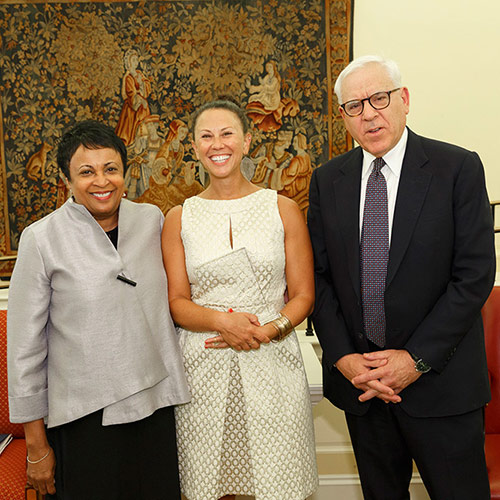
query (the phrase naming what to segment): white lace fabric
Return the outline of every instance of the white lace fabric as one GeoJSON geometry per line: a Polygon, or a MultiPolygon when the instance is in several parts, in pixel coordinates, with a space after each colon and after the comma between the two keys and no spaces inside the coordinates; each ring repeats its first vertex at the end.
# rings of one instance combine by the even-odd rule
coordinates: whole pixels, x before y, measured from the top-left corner
{"type": "MultiPolygon", "coordinates": [[[[200,333],[179,329],[180,339],[188,381],[192,394],[192,401],[176,408],[180,471],[182,492],[190,500],[216,500],[226,494],[253,495],[258,500],[303,500],[315,490],[318,482],[315,455],[315,447],[309,391],[299,346],[294,332],[281,342],[263,345],[257,350],[238,352],[232,349],[205,349],[204,340],[216,332],[200,333]]],[[[284,304],[285,272],[284,230],[278,209],[276,191],[260,190],[246,197],[234,200],[208,200],[196,197],[186,200],[183,207],[181,236],[185,247],[186,262],[193,301],[204,306],[219,310],[247,311],[256,314],[262,324],[275,318],[284,304]]]]}

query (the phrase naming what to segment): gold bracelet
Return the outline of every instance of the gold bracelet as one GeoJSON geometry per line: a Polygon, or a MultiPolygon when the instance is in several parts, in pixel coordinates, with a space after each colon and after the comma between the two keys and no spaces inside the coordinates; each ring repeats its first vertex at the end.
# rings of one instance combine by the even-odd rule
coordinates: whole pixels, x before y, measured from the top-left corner
{"type": "Polygon", "coordinates": [[[280,313],[278,318],[270,322],[277,331],[278,335],[271,340],[274,342],[278,342],[282,340],[293,330],[293,326],[290,320],[287,316],[280,313]]]}
{"type": "Polygon", "coordinates": [[[37,464],[41,462],[49,456],[51,450],[49,448],[49,451],[41,458],[37,460],[31,461],[27,455],[27,462],[30,464],[37,464]]]}

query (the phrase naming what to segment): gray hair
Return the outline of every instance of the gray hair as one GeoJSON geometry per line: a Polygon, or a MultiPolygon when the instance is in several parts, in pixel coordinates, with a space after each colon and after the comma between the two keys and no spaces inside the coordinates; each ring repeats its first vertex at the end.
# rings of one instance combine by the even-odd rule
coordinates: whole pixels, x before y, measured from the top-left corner
{"type": "Polygon", "coordinates": [[[397,88],[402,86],[401,74],[398,66],[395,61],[375,55],[365,55],[357,58],[350,62],[342,71],[335,82],[334,91],[337,97],[339,104],[343,104],[341,91],[343,82],[346,77],[357,70],[360,69],[369,64],[378,64],[385,69],[392,82],[394,87],[397,88]]]}

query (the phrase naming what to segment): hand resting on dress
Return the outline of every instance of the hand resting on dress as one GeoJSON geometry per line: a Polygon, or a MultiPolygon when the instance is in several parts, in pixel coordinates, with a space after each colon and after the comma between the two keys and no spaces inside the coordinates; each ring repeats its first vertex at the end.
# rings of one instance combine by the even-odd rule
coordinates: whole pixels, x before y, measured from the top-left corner
{"type": "Polygon", "coordinates": [[[230,313],[222,313],[219,320],[220,324],[217,330],[220,335],[206,339],[205,344],[205,348],[225,348],[230,347],[238,351],[242,350],[246,351],[259,348],[261,343],[270,343],[270,338],[266,333],[266,329],[261,326],[256,315],[244,312],[232,312],[230,313]]]}

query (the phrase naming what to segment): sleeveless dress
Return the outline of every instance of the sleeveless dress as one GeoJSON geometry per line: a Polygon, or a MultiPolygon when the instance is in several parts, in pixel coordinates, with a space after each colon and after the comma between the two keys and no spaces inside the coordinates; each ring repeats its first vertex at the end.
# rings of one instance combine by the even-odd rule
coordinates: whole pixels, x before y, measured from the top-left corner
{"type": "MultiPolygon", "coordinates": [[[[318,480],[315,456],[315,444],[309,391],[299,345],[294,331],[282,341],[261,345],[260,349],[246,352],[230,349],[205,349],[204,340],[217,332],[193,332],[178,328],[188,382],[192,395],[192,402],[176,407],[176,419],[181,489],[188,500],[216,500],[226,494],[250,495],[259,500],[304,500],[316,489],[318,480]]],[[[191,288],[192,300],[199,305],[222,311],[234,310],[256,314],[261,324],[276,318],[283,307],[286,286],[285,269],[284,229],[277,205],[277,193],[272,190],[260,190],[242,198],[231,200],[211,200],[194,197],[187,199],[183,206],[181,235],[185,251],[186,266],[191,288]]]]}

